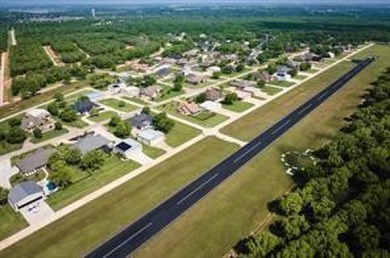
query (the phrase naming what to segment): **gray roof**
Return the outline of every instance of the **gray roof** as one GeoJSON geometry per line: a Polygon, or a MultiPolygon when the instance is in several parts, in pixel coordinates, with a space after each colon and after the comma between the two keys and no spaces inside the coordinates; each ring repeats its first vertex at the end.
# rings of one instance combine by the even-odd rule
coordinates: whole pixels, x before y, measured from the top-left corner
{"type": "Polygon", "coordinates": [[[100,135],[88,135],[78,140],[73,146],[74,148],[78,148],[80,150],[82,154],[85,154],[89,152],[94,150],[99,149],[110,144],[112,142],[100,135]]]}
{"type": "Polygon", "coordinates": [[[24,158],[16,162],[16,166],[19,168],[22,173],[28,173],[46,165],[51,154],[52,154],[57,151],[56,150],[52,148],[40,148],[28,155],[24,158]]]}
{"type": "Polygon", "coordinates": [[[27,181],[18,184],[11,188],[8,195],[8,201],[14,204],[18,203],[21,200],[30,195],[38,193],[43,193],[42,189],[34,182],[32,181],[27,181]]]}

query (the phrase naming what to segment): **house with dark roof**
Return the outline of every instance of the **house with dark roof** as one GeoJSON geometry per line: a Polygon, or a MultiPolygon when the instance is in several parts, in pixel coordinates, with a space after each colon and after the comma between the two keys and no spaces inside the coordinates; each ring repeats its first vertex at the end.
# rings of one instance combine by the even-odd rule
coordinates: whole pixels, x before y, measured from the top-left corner
{"type": "Polygon", "coordinates": [[[9,204],[16,212],[20,210],[22,208],[33,203],[43,199],[44,197],[44,193],[41,187],[37,186],[39,185],[32,181],[27,181],[16,185],[11,188],[9,192],[8,197],[7,199],[9,204]]]}
{"type": "Polygon", "coordinates": [[[135,116],[130,119],[130,122],[132,126],[138,129],[140,129],[151,128],[153,123],[153,118],[150,116],[144,113],[142,113],[140,114],[135,116]]]}
{"type": "Polygon", "coordinates": [[[95,103],[89,100],[81,100],[83,101],[78,101],[72,105],[72,107],[78,114],[83,115],[90,113],[94,108],[98,107],[99,106],[95,103]]]}
{"type": "Polygon", "coordinates": [[[107,152],[109,152],[111,149],[112,142],[108,139],[98,134],[96,135],[86,135],[86,136],[79,139],[71,148],[75,148],[79,149],[82,154],[83,155],[91,151],[96,150],[101,150],[107,152]]]}
{"type": "Polygon", "coordinates": [[[38,170],[46,167],[48,161],[50,156],[57,151],[53,148],[39,148],[33,152],[22,159],[17,161],[15,165],[23,175],[28,176],[33,174],[38,170]]]}
{"type": "Polygon", "coordinates": [[[230,84],[231,86],[241,90],[243,90],[247,88],[254,87],[256,84],[254,82],[245,80],[237,79],[236,79],[230,82],[230,84]]]}

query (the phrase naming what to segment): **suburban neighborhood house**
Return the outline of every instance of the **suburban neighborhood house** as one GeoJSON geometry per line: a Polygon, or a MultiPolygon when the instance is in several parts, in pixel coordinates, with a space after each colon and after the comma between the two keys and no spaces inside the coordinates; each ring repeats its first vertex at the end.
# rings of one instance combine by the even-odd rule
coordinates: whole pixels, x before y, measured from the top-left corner
{"type": "Polygon", "coordinates": [[[150,116],[144,113],[143,113],[136,115],[130,119],[130,122],[133,128],[135,128],[139,130],[142,130],[147,128],[151,128],[153,123],[153,118],[150,116]]]}
{"type": "Polygon", "coordinates": [[[164,142],[165,138],[165,134],[159,131],[152,129],[146,129],[141,131],[140,131],[138,135],[137,136],[137,140],[142,143],[146,145],[152,146],[156,146],[161,143],[164,142]]]}
{"type": "Polygon", "coordinates": [[[186,82],[190,83],[195,85],[203,83],[207,81],[207,77],[203,75],[194,73],[189,73],[186,77],[186,82]]]}
{"type": "Polygon", "coordinates": [[[18,169],[20,173],[25,176],[29,176],[33,174],[40,169],[44,169],[45,168],[51,154],[52,154],[57,151],[53,148],[49,147],[50,148],[40,148],[36,150],[22,159],[16,161],[15,165],[18,169]]]}
{"type": "Polygon", "coordinates": [[[44,132],[54,129],[55,120],[51,118],[51,116],[49,112],[43,109],[32,109],[34,110],[27,111],[25,115],[22,119],[21,126],[22,129],[27,131],[31,131],[36,128],[40,129],[43,133],[44,132]]]}
{"type": "Polygon", "coordinates": [[[112,146],[112,141],[98,134],[96,135],[88,135],[79,139],[73,146],[72,144],[72,148],[76,148],[80,150],[80,151],[83,155],[91,151],[96,150],[102,150],[108,152],[111,150],[112,146]]]}
{"type": "Polygon", "coordinates": [[[117,153],[128,159],[130,159],[139,156],[142,152],[142,144],[130,138],[118,142],[114,147],[112,152],[117,153]]]}
{"type": "Polygon", "coordinates": [[[162,87],[157,85],[153,85],[155,86],[149,86],[145,88],[141,88],[140,93],[140,97],[143,97],[147,99],[153,100],[157,98],[162,90],[162,87]]]}
{"type": "Polygon", "coordinates": [[[179,102],[177,106],[177,111],[184,115],[195,115],[201,112],[201,109],[198,104],[194,102],[182,101],[183,102],[179,102]]]}

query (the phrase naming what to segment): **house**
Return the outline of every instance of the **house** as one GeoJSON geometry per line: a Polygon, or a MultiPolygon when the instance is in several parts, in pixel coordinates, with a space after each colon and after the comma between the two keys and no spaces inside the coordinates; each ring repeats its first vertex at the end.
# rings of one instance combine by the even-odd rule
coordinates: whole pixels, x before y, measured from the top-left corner
{"type": "Polygon", "coordinates": [[[138,97],[140,94],[140,89],[137,87],[133,86],[129,86],[121,89],[121,93],[125,94],[130,97],[138,97]]]}
{"type": "Polygon", "coordinates": [[[157,145],[165,140],[165,134],[159,131],[151,129],[145,129],[147,130],[142,130],[137,136],[137,140],[142,143],[146,145],[153,146],[157,145]]]}
{"type": "Polygon", "coordinates": [[[231,80],[230,85],[238,89],[242,90],[246,88],[253,87],[255,86],[255,83],[250,81],[237,79],[232,81],[231,80]]]}
{"type": "Polygon", "coordinates": [[[83,155],[91,151],[96,150],[102,150],[106,152],[110,151],[112,146],[112,142],[108,139],[98,134],[96,135],[88,135],[79,139],[71,148],[75,148],[79,149],[82,154],[83,155]]]}
{"type": "Polygon", "coordinates": [[[277,79],[277,80],[281,81],[285,81],[291,77],[288,73],[289,70],[288,67],[284,66],[278,66],[277,69],[277,71],[275,75],[277,79]]]}
{"type": "Polygon", "coordinates": [[[201,112],[201,109],[198,104],[194,102],[190,102],[184,101],[185,102],[180,102],[177,107],[177,111],[184,115],[195,115],[201,112]]]}
{"type": "Polygon", "coordinates": [[[235,54],[227,54],[225,55],[224,56],[223,54],[222,59],[226,61],[231,62],[238,60],[238,56],[235,54]]]}
{"type": "Polygon", "coordinates": [[[98,107],[98,105],[97,104],[93,102],[88,99],[87,100],[83,100],[77,101],[74,105],[73,103],[72,107],[78,114],[83,115],[90,113],[94,108],[98,107]]]}
{"type": "Polygon", "coordinates": [[[201,102],[200,107],[203,109],[210,111],[216,111],[222,108],[222,104],[217,102],[211,101],[206,101],[202,103],[201,102]]]}
{"type": "Polygon", "coordinates": [[[111,84],[107,87],[109,92],[112,94],[117,94],[121,93],[122,89],[126,87],[126,84],[124,83],[114,83],[116,84],[111,84]]]}
{"type": "Polygon", "coordinates": [[[150,69],[149,65],[148,64],[134,63],[131,67],[133,71],[135,71],[139,73],[145,73],[149,71],[150,69]]]}
{"type": "Polygon", "coordinates": [[[7,199],[10,206],[17,212],[24,207],[25,207],[44,198],[44,193],[42,189],[38,184],[33,181],[25,181],[27,182],[23,182],[16,185],[11,188],[8,194],[8,199],[7,199]]]}
{"type": "Polygon", "coordinates": [[[29,176],[33,174],[38,170],[44,168],[46,166],[50,156],[57,151],[53,148],[39,148],[33,152],[22,159],[17,161],[15,165],[24,176],[29,176]]]}
{"type": "Polygon", "coordinates": [[[204,92],[207,100],[214,101],[221,100],[219,99],[223,98],[223,93],[221,91],[214,88],[210,88],[208,89],[204,92]]]}
{"type": "Polygon", "coordinates": [[[287,64],[287,66],[294,69],[298,69],[299,67],[299,63],[293,60],[289,59],[286,64],[287,64]]]}
{"type": "Polygon", "coordinates": [[[264,71],[260,71],[262,72],[255,72],[252,74],[253,78],[257,81],[263,81],[268,82],[272,80],[272,74],[271,76],[268,72],[264,71]]]}
{"type": "Polygon", "coordinates": [[[94,102],[95,101],[102,100],[100,99],[104,98],[105,94],[104,92],[98,91],[95,91],[91,92],[85,95],[89,99],[94,102]]]}
{"type": "Polygon", "coordinates": [[[123,140],[116,144],[113,149],[113,152],[116,153],[120,154],[125,157],[129,159],[130,158],[135,156],[133,155],[140,155],[138,154],[142,153],[142,144],[130,138],[123,140]]]}
{"type": "Polygon", "coordinates": [[[43,109],[32,109],[34,110],[27,111],[21,122],[21,127],[22,129],[27,131],[31,131],[36,128],[40,129],[43,133],[44,132],[54,129],[54,125],[55,123],[54,119],[52,119],[50,113],[47,111],[43,109]]]}
{"type": "Polygon", "coordinates": [[[236,90],[235,93],[237,94],[238,98],[242,100],[250,98],[253,96],[253,92],[248,91],[236,90]]]}
{"type": "Polygon", "coordinates": [[[212,66],[207,68],[207,73],[209,73],[211,75],[215,73],[219,73],[221,72],[221,68],[218,66],[212,66]]]}
{"type": "Polygon", "coordinates": [[[170,69],[167,67],[161,67],[163,68],[159,68],[156,73],[158,77],[159,76],[161,78],[168,76],[170,73],[170,69]]]}
{"type": "Polygon", "coordinates": [[[154,99],[158,97],[160,92],[162,91],[162,87],[157,85],[153,85],[155,86],[149,86],[140,90],[140,96],[143,97],[149,98],[153,100],[154,99]]]}
{"type": "Polygon", "coordinates": [[[132,126],[137,128],[138,129],[142,130],[143,129],[152,127],[153,122],[153,118],[150,116],[144,113],[140,113],[142,114],[137,115],[132,118],[130,122],[132,126]]]}
{"type": "Polygon", "coordinates": [[[208,79],[204,76],[200,74],[191,73],[186,76],[186,82],[196,85],[202,83],[206,82],[207,80],[208,79]]]}
{"type": "Polygon", "coordinates": [[[329,52],[327,53],[329,58],[332,59],[333,59],[337,56],[332,52],[329,52]]]}

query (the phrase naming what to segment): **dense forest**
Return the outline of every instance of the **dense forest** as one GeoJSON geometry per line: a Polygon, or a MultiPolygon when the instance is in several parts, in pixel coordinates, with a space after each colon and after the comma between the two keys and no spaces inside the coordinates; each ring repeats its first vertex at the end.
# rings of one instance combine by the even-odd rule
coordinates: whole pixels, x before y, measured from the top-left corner
{"type": "Polygon", "coordinates": [[[372,83],[373,87],[369,90],[364,102],[356,113],[347,118],[349,122],[336,139],[315,152],[320,162],[299,172],[295,177],[298,187],[295,191],[276,200],[269,205],[270,209],[277,214],[277,218],[270,227],[268,231],[247,238],[238,245],[237,249],[243,257],[297,257],[303,254],[307,257],[377,257],[389,257],[390,253],[390,78],[390,66],[376,81],[372,83]]]}

